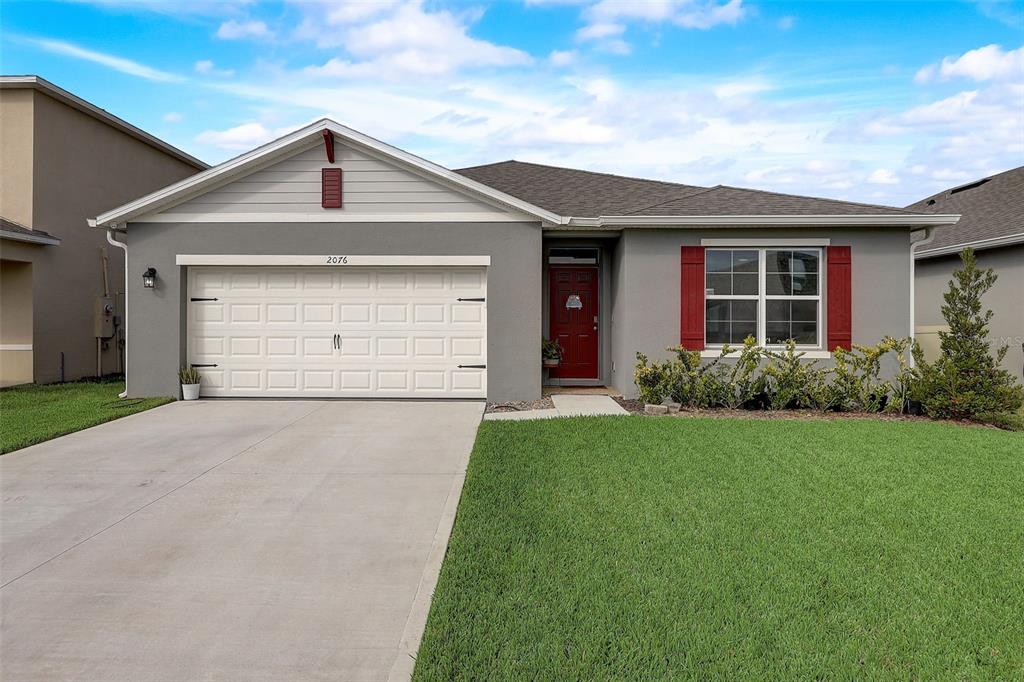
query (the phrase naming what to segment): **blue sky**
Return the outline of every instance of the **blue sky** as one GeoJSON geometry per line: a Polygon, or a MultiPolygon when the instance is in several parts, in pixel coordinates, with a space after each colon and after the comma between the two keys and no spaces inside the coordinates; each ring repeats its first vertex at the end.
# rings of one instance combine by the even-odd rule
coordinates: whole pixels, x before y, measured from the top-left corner
{"type": "Polygon", "coordinates": [[[705,185],[722,184],[902,205],[952,185],[1024,164],[1024,2],[758,2],[754,0],[532,0],[486,3],[378,0],[355,2],[195,2],[191,0],[101,0],[45,3],[13,0],[0,9],[0,71],[40,75],[213,164],[325,115],[451,168],[512,158],[705,185]]]}

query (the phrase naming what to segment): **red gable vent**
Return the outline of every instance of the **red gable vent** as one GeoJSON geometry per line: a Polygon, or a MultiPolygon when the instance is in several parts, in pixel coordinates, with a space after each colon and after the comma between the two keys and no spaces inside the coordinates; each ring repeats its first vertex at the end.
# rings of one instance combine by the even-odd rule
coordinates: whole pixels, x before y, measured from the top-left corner
{"type": "Polygon", "coordinates": [[[342,169],[338,168],[322,168],[322,208],[342,208],[342,169]]]}

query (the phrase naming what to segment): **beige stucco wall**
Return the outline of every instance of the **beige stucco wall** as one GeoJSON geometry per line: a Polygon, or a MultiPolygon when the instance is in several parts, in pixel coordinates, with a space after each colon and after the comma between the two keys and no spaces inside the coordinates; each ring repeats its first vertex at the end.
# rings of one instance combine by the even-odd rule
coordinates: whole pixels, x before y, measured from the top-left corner
{"type": "Polygon", "coordinates": [[[33,92],[29,90],[0,89],[0,216],[31,228],[32,220],[32,174],[33,158],[32,151],[33,129],[33,92]]]}
{"type": "Polygon", "coordinates": [[[0,387],[32,382],[33,378],[32,353],[31,347],[33,335],[32,278],[32,263],[7,260],[0,260],[0,387]]]}
{"type": "MultiPolygon", "coordinates": [[[[7,97],[12,93],[32,96],[31,147],[32,151],[31,220],[27,226],[53,234],[63,241],[59,246],[31,246],[3,241],[3,258],[19,258],[33,262],[33,371],[35,382],[45,383],[59,380],[62,354],[66,381],[96,374],[96,345],[93,315],[94,298],[103,294],[101,249],[107,249],[110,295],[123,302],[123,252],[106,244],[105,231],[87,227],[86,219],[198,172],[196,168],[59,101],[35,90],[4,90],[4,104],[21,104],[7,97]]],[[[119,371],[117,339],[110,339],[102,354],[104,374],[119,371]]],[[[2,182],[7,185],[6,165],[2,182]]]]}
{"type": "MultiPolygon", "coordinates": [[[[990,326],[990,338],[993,348],[1005,344],[1010,347],[1002,366],[1020,380],[1024,380],[1024,290],[1024,243],[1000,248],[982,250],[975,253],[980,267],[993,268],[998,276],[996,283],[983,299],[984,306],[995,312],[990,326]]],[[[916,261],[915,322],[917,326],[945,325],[941,310],[941,306],[954,270],[960,267],[961,260],[958,254],[916,261]]]]}

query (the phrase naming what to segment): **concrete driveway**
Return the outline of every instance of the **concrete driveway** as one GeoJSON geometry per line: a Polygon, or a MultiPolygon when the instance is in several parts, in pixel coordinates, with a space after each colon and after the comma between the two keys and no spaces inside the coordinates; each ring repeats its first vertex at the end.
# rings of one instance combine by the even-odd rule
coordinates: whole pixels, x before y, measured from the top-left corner
{"type": "Polygon", "coordinates": [[[8,680],[379,680],[409,676],[452,521],[483,404],[461,402],[368,402],[204,401],[175,403],[0,457],[0,678],[8,680]]]}

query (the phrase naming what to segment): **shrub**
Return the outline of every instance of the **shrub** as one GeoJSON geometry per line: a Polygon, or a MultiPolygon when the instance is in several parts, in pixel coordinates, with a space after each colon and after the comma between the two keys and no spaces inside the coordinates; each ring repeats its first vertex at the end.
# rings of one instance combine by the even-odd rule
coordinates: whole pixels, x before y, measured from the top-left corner
{"type": "Polygon", "coordinates": [[[832,402],[835,409],[875,412],[884,409],[901,412],[905,410],[912,377],[906,362],[906,351],[909,345],[909,339],[897,339],[886,337],[877,346],[854,345],[850,351],[838,348],[834,351],[835,366],[832,372],[832,402]],[[895,353],[900,366],[892,381],[879,380],[882,360],[888,353],[895,353]]]}
{"type": "Polygon", "coordinates": [[[806,353],[797,351],[795,341],[789,340],[784,351],[764,350],[763,355],[769,360],[764,368],[762,385],[766,398],[768,409],[779,410],[794,407],[812,407],[823,409],[830,405],[827,377],[828,371],[817,369],[817,361],[807,361],[801,360],[806,353]]]}
{"type": "Polygon", "coordinates": [[[199,384],[201,380],[201,377],[197,369],[191,366],[186,367],[181,367],[178,372],[179,379],[181,384],[184,385],[199,384]]]}
{"type": "Polygon", "coordinates": [[[636,352],[637,363],[635,367],[634,376],[635,383],[638,389],[638,397],[642,402],[650,404],[659,404],[663,401],[665,394],[666,378],[665,363],[656,363],[648,364],[648,358],[644,353],[636,352]]]}
{"type": "Polygon", "coordinates": [[[1011,374],[998,366],[1005,356],[1008,346],[1002,346],[992,355],[988,339],[989,323],[994,313],[990,310],[983,311],[982,298],[998,279],[993,270],[978,268],[973,250],[968,248],[961,253],[963,267],[954,271],[941,309],[949,328],[949,332],[940,332],[941,357],[934,363],[926,362],[920,349],[915,346],[914,355],[917,367],[911,395],[920,402],[925,413],[932,417],[991,421],[995,416],[1015,413],[1024,403],[1024,391],[1011,374]]]}
{"type": "Polygon", "coordinates": [[[707,393],[713,400],[712,406],[719,406],[733,409],[737,409],[751,403],[762,390],[764,378],[758,373],[764,352],[756,343],[753,337],[748,337],[740,349],[734,349],[726,344],[707,376],[707,393]],[[725,363],[721,361],[738,350],[739,354],[735,362],[725,363]]]}

